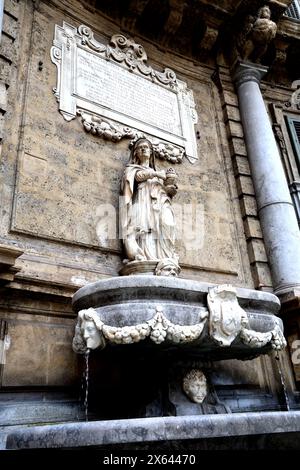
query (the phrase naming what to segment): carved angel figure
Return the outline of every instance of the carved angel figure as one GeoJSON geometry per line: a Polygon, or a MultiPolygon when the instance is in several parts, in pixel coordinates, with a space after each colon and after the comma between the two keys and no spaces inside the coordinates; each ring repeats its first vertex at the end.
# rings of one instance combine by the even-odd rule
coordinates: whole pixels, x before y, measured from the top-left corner
{"type": "Polygon", "coordinates": [[[269,44],[276,35],[277,27],[276,23],[271,20],[271,12],[269,7],[265,5],[258,10],[257,17],[248,16],[242,32],[238,40],[238,45],[242,58],[246,60],[248,59],[254,62],[259,63],[266,52],[269,44]]]}

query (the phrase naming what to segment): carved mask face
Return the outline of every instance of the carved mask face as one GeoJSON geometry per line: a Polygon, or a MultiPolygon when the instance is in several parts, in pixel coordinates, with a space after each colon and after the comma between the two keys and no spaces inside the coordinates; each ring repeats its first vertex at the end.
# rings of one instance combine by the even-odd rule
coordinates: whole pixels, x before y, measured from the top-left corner
{"type": "Polygon", "coordinates": [[[176,267],[172,265],[168,265],[163,268],[160,273],[161,276],[177,276],[177,271],[176,267]]]}
{"type": "Polygon", "coordinates": [[[85,338],[87,348],[90,349],[95,349],[100,346],[101,342],[102,344],[100,333],[97,329],[93,321],[89,320],[85,320],[82,322],[81,329],[82,333],[84,340],[85,338]]]}

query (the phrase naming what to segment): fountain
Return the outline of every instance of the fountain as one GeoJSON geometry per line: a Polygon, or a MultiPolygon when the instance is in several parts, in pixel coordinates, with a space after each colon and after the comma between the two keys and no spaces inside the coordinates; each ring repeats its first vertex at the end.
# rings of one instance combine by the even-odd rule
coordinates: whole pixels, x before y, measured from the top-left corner
{"type": "Polygon", "coordinates": [[[278,315],[280,303],[274,294],[235,287],[227,284],[217,285],[179,278],[180,268],[175,250],[174,228],[175,224],[171,202],[177,190],[177,176],[172,169],[165,173],[156,170],[151,143],[145,137],[133,141],[130,163],[126,167],[122,184],[123,200],[121,219],[126,258],[119,277],[101,280],[83,287],[73,296],[73,307],[78,316],[73,343],[74,351],[85,356],[86,364],[85,417],[88,422],[67,423],[32,427],[11,433],[7,440],[7,448],[85,447],[94,446],[107,448],[111,445],[137,449],[147,445],[157,446],[160,450],[176,441],[180,448],[218,448],[218,438],[226,448],[226,440],[234,435],[243,449],[250,438],[258,438],[257,445],[266,445],[268,437],[277,433],[282,441],[291,433],[300,432],[299,412],[268,411],[263,414],[252,412],[235,412],[219,395],[213,379],[214,363],[226,359],[250,360],[273,351],[277,352],[286,347],[282,323],[278,315]],[[88,373],[96,370],[92,378],[88,373]]]}

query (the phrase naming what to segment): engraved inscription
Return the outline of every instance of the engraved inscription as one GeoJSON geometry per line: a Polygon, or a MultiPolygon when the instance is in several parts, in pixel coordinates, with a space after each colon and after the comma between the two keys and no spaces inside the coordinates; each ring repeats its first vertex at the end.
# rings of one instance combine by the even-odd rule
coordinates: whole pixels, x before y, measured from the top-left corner
{"type": "Polygon", "coordinates": [[[177,94],[137,75],[132,73],[113,63],[105,61],[106,60],[77,47],[77,57],[76,94],[80,97],[106,108],[113,110],[125,115],[129,115],[135,119],[141,121],[170,133],[181,136],[183,134],[180,119],[178,104],[177,94]]]}
{"type": "Polygon", "coordinates": [[[59,109],[65,120],[70,121],[80,115],[85,130],[115,143],[137,133],[144,133],[166,149],[163,158],[175,159],[173,153],[174,148],[179,162],[184,155],[192,164],[199,158],[194,126],[197,122],[197,115],[192,91],[187,88],[187,84],[177,78],[173,70],[166,68],[162,71],[155,70],[147,62],[147,54],[142,46],[120,34],[114,35],[106,46],[96,40],[91,29],[84,25],[77,27],[63,21],[63,27],[55,25],[55,32],[51,54],[51,60],[57,67],[57,84],[53,89],[59,109]]]}

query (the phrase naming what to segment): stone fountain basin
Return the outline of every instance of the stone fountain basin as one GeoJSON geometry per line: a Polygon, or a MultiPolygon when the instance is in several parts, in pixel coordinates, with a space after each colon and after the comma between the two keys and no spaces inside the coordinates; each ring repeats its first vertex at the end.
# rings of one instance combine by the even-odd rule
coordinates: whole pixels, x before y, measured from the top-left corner
{"type": "MultiPolygon", "coordinates": [[[[272,344],[267,344],[261,347],[255,347],[244,344],[238,335],[229,346],[223,346],[211,336],[208,318],[208,311],[207,296],[212,284],[170,277],[141,275],[132,275],[101,280],[83,287],[76,292],[73,298],[73,307],[76,312],[91,308],[95,309],[99,318],[106,325],[119,328],[129,327],[150,321],[159,310],[168,321],[175,325],[188,326],[199,324],[199,320],[204,322],[203,330],[200,336],[194,341],[174,343],[167,338],[159,344],[152,341],[148,337],[135,344],[122,345],[122,347],[151,348],[159,348],[166,351],[172,348],[180,348],[199,357],[212,360],[231,358],[249,359],[272,351],[272,344]]],[[[277,317],[280,307],[279,299],[274,294],[242,288],[236,288],[236,297],[239,305],[247,315],[249,327],[256,332],[261,333],[269,332],[276,327],[283,331],[283,327],[281,319],[277,317]]]]}

